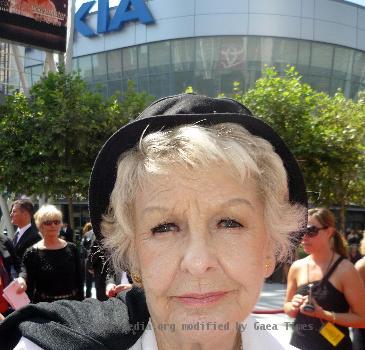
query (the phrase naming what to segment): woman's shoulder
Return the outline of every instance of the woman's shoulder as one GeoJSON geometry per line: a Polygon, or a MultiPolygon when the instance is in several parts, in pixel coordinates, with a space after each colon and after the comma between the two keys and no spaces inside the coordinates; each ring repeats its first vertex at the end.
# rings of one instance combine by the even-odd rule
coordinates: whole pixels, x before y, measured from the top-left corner
{"type": "Polygon", "coordinates": [[[293,271],[298,271],[304,268],[307,268],[307,266],[309,262],[309,256],[308,256],[301,259],[299,259],[293,262],[290,268],[293,271]]]}
{"type": "Polygon", "coordinates": [[[339,261],[337,266],[336,269],[339,272],[337,273],[346,274],[351,271],[355,271],[355,268],[352,262],[346,258],[338,255],[339,256],[335,257],[335,264],[338,260],[339,261]]]}
{"type": "Polygon", "coordinates": [[[26,249],[24,254],[24,258],[29,258],[33,256],[37,256],[39,253],[39,247],[36,242],[35,244],[31,246],[26,249]]]}

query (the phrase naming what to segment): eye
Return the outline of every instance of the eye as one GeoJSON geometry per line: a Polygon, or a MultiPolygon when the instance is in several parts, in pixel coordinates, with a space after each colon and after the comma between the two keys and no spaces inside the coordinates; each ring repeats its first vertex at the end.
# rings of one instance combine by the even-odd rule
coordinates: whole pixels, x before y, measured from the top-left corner
{"type": "Polygon", "coordinates": [[[176,224],[172,223],[163,223],[161,224],[160,224],[151,229],[152,234],[159,234],[169,232],[177,232],[180,230],[178,226],[176,224]]]}
{"type": "Polygon", "coordinates": [[[243,227],[239,222],[233,219],[229,218],[224,218],[220,220],[219,221],[217,226],[220,228],[225,228],[230,229],[239,228],[243,227]]]}

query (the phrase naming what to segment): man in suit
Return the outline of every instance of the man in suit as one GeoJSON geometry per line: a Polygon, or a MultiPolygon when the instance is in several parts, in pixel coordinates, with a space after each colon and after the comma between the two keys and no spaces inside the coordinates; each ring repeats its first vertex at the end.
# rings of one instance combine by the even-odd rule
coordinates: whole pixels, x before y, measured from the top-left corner
{"type": "Polygon", "coordinates": [[[28,199],[20,199],[13,203],[10,215],[13,224],[17,226],[18,228],[15,234],[13,242],[16,257],[15,268],[16,272],[19,273],[21,264],[22,258],[26,249],[30,247],[41,239],[41,237],[32,221],[33,216],[34,212],[34,208],[32,202],[28,199]]]}

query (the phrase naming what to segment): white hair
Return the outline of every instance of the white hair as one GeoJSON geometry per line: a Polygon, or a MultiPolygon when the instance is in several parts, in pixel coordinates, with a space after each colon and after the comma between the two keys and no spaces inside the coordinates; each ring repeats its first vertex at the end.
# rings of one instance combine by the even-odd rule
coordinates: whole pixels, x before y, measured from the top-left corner
{"type": "Polygon", "coordinates": [[[291,252],[290,234],[300,228],[306,215],[306,208],[300,205],[289,203],[287,175],[281,159],[268,141],[250,134],[244,127],[233,123],[223,123],[212,126],[188,125],[179,126],[169,130],[155,132],[141,138],[139,143],[133,148],[121,155],[118,165],[116,182],[111,196],[108,214],[103,217],[102,226],[105,247],[110,251],[115,267],[132,272],[136,270],[136,256],[134,238],[134,205],[137,191],[142,189],[144,181],[151,175],[168,173],[175,166],[180,166],[191,169],[199,169],[210,166],[218,161],[226,164],[227,171],[231,171],[243,181],[252,178],[256,182],[260,197],[264,205],[264,219],[266,228],[270,238],[270,247],[278,260],[285,260],[291,252]]]}
{"type": "Polygon", "coordinates": [[[35,213],[34,218],[38,230],[40,230],[41,225],[44,221],[51,220],[60,220],[62,223],[62,212],[53,205],[48,204],[44,204],[46,205],[41,206],[39,210],[35,213]]]}

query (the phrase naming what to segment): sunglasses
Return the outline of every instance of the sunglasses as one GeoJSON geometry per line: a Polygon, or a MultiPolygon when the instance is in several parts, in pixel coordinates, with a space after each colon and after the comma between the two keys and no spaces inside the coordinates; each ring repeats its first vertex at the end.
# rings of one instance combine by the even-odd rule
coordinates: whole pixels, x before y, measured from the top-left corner
{"type": "Polygon", "coordinates": [[[48,221],[44,221],[43,224],[47,226],[51,226],[52,224],[57,225],[58,225],[62,222],[59,220],[46,220],[48,221]]]}
{"type": "Polygon", "coordinates": [[[328,227],[329,226],[321,227],[319,228],[313,225],[310,225],[300,231],[300,232],[302,235],[302,236],[306,235],[311,238],[317,236],[320,230],[327,229],[328,227]]]}

